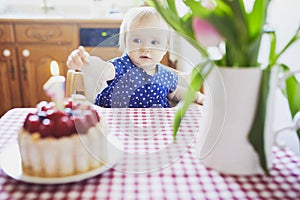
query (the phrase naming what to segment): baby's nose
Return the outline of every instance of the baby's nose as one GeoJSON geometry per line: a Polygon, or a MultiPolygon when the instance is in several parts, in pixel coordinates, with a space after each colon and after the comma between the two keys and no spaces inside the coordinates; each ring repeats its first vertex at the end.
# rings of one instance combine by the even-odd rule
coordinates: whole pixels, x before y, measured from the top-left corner
{"type": "Polygon", "coordinates": [[[143,52],[150,52],[150,48],[145,46],[142,46],[140,50],[143,52]]]}

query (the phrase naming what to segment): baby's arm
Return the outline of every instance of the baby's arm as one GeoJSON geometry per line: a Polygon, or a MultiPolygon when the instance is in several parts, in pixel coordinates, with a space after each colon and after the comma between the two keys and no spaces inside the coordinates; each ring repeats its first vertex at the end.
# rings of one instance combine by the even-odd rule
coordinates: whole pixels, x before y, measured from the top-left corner
{"type": "Polygon", "coordinates": [[[103,81],[112,80],[115,76],[115,69],[112,63],[104,61],[99,58],[94,56],[90,56],[85,50],[84,47],[80,46],[79,48],[71,52],[71,53],[68,58],[67,63],[67,67],[70,69],[79,70],[81,71],[90,78],[95,79],[95,81],[103,81]]]}
{"type": "MultiPolygon", "coordinates": [[[[169,94],[168,97],[169,100],[178,101],[182,100],[184,96],[185,96],[189,86],[190,79],[190,75],[183,73],[179,73],[181,72],[175,74],[179,75],[178,76],[178,84],[176,90],[172,93],[169,94]]],[[[204,95],[200,92],[196,92],[194,102],[199,104],[203,104],[204,99],[204,95]]]]}

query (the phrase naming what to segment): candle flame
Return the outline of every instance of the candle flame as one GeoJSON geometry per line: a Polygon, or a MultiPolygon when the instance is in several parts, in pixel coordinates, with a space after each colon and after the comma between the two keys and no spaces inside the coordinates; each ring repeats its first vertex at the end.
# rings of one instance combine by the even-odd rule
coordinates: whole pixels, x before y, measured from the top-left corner
{"type": "Polygon", "coordinates": [[[59,69],[58,65],[56,61],[51,61],[50,68],[51,73],[54,77],[55,76],[59,75],[59,69]]]}

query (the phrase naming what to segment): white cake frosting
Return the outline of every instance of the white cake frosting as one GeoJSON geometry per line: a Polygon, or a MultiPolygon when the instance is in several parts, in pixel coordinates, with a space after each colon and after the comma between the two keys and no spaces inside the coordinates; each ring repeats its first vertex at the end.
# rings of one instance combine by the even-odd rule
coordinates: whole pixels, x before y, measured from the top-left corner
{"type": "Polygon", "coordinates": [[[87,133],[75,133],[69,136],[58,137],[41,137],[39,132],[29,133],[24,127],[20,129],[18,137],[19,148],[22,162],[22,166],[24,173],[32,176],[47,177],[60,177],[73,175],[83,173],[94,169],[100,167],[108,160],[107,156],[107,136],[108,130],[106,122],[104,118],[101,118],[100,122],[96,123],[96,125],[89,128],[87,133]]]}

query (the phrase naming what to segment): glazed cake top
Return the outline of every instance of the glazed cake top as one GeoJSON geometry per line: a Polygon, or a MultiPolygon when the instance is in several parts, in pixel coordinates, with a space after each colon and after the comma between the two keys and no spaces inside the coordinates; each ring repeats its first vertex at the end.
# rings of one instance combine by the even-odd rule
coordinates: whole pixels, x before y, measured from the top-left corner
{"type": "Polygon", "coordinates": [[[56,110],[54,102],[49,102],[43,101],[38,104],[35,112],[29,113],[25,119],[23,126],[23,129],[27,131],[32,134],[35,133],[39,134],[41,138],[50,137],[61,138],[59,137],[69,136],[75,133],[79,133],[82,134],[87,133],[89,128],[94,126],[100,121],[100,117],[97,111],[90,106],[84,106],[80,104],[73,105],[71,98],[65,102],[65,106],[64,110],[56,110]]]}

